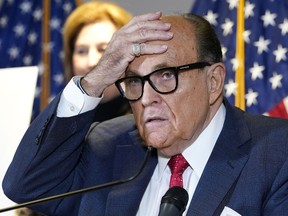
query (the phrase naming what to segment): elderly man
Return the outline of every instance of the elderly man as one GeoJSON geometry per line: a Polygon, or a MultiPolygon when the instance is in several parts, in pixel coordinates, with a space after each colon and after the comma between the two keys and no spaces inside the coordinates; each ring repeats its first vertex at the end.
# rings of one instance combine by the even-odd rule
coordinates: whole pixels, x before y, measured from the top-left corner
{"type": "Polygon", "coordinates": [[[286,120],[274,119],[262,116],[253,116],[230,105],[223,97],[223,88],[225,76],[225,67],[223,63],[220,44],[213,29],[205,19],[193,14],[161,17],[161,13],[157,12],[136,17],[114,35],[98,65],[84,77],[74,77],[64,90],[32,124],[23,138],[3,182],[3,188],[8,197],[18,202],[23,202],[118,180],[128,178],[138,171],[148,146],[153,147],[153,151],[140,175],[131,181],[118,185],[42,203],[31,207],[48,215],[158,215],[162,197],[171,186],[176,185],[185,189],[189,195],[188,203],[183,215],[285,215],[288,211],[288,124],[286,120]],[[97,124],[92,124],[94,109],[101,99],[103,90],[114,83],[126,99],[130,101],[133,114],[97,124]],[[181,171],[174,172],[174,167],[180,167],[181,171]]]}

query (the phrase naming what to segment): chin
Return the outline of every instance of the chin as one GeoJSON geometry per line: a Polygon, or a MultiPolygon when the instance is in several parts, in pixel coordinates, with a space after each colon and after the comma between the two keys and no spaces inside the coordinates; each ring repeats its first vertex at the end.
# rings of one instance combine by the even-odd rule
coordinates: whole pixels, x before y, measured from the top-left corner
{"type": "Polygon", "coordinates": [[[180,153],[182,153],[177,147],[173,146],[171,146],[167,147],[159,148],[158,151],[159,151],[161,155],[168,157],[170,157],[180,153]]]}
{"type": "Polygon", "coordinates": [[[149,146],[153,146],[152,147],[157,149],[160,153],[161,154],[168,157],[175,155],[177,151],[178,147],[173,145],[169,144],[169,142],[157,139],[158,140],[152,139],[148,139],[149,146]]]}

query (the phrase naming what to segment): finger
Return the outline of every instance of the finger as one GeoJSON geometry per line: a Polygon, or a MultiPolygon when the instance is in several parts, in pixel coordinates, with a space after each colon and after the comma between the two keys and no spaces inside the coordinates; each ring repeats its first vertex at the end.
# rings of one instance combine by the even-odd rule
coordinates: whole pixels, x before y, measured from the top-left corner
{"type": "Polygon", "coordinates": [[[142,43],[150,41],[155,41],[159,40],[162,41],[166,41],[172,39],[173,35],[173,33],[169,31],[150,30],[149,30],[140,30],[128,36],[129,40],[132,43],[142,43]]]}
{"type": "Polygon", "coordinates": [[[121,30],[127,34],[131,34],[138,31],[153,30],[166,31],[170,30],[171,26],[171,24],[167,22],[159,21],[161,20],[158,20],[154,21],[144,21],[138,22],[126,28],[123,28],[123,30],[121,30]]]}
{"type": "Polygon", "coordinates": [[[140,44],[140,55],[149,54],[160,54],[166,52],[168,48],[168,46],[164,44],[165,45],[161,44],[163,45],[157,44],[153,44],[144,43],[140,44]]]}
{"type": "Polygon", "coordinates": [[[137,19],[133,20],[123,27],[122,26],[122,30],[128,33],[130,33],[139,29],[154,29],[165,30],[169,30],[171,26],[171,24],[167,22],[162,21],[159,19],[154,20],[142,19],[137,19]]]}
{"type": "Polygon", "coordinates": [[[162,15],[163,14],[159,11],[154,13],[149,13],[141,15],[136,16],[132,18],[131,23],[145,21],[149,21],[156,20],[160,19],[160,18],[162,15]]]}
{"type": "Polygon", "coordinates": [[[128,33],[130,33],[138,29],[144,28],[153,29],[159,29],[167,30],[170,28],[170,24],[160,21],[161,13],[162,12],[156,12],[158,13],[154,13],[146,14],[142,15],[133,17],[131,21],[129,23],[122,27],[122,30],[128,33]]]}

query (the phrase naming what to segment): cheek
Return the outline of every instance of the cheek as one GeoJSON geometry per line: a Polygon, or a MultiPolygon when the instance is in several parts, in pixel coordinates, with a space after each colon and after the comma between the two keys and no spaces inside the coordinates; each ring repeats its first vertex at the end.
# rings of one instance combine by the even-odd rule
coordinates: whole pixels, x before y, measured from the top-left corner
{"type": "Polygon", "coordinates": [[[130,102],[130,106],[135,120],[136,126],[137,124],[139,131],[141,127],[141,116],[143,111],[142,110],[140,103],[136,102],[130,102]]]}
{"type": "Polygon", "coordinates": [[[176,127],[181,128],[180,132],[182,137],[185,139],[191,139],[191,138],[199,127],[202,125],[206,118],[209,106],[209,102],[207,89],[205,86],[198,84],[197,86],[196,82],[186,83],[186,88],[180,88],[175,96],[179,100],[175,102],[176,106],[172,108],[176,121],[176,127]]]}

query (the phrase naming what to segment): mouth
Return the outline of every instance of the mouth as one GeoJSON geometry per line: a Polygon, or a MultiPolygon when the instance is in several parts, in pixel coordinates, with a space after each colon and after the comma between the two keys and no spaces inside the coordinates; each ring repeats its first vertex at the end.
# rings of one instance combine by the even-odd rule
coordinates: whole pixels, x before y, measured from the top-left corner
{"type": "Polygon", "coordinates": [[[145,122],[146,124],[153,123],[162,122],[166,120],[166,119],[159,117],[149,117],[145,122]]]}

